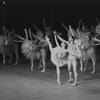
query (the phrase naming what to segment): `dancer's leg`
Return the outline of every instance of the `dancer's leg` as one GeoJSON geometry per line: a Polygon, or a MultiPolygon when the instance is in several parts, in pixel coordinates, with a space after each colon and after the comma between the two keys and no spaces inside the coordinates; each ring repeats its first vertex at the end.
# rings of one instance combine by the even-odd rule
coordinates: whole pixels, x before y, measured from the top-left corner
{"type": "Polygon", "coordinates": [[[57,81],[60,86],[60,67],[58,66],[56,66],[57,77],[57,81]]]}
{"type": "Polygon", "coordinates": [[[78,85],[77,84],[77,75],[78,77],[77,68],[77,61],[75,60],[73,60],[72,63],[74,74],[75,81],[73,85],[72,86],[78,85]]]}
{"type": "Polygon", "coordinates": [[[69,76],[69,80],[66,82],[71,83],[69,82],[73,81],[72,77],[71,64],[71,60],[68,60],[68,68],[69,76]]]}

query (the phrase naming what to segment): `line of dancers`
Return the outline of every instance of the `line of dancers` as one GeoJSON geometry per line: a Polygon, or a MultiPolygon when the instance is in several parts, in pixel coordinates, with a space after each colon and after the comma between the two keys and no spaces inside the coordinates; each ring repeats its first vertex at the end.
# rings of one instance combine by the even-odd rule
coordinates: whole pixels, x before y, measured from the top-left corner
{"type": "Polygon", "coordinates": [[[72,82],[73,80],[72,76],[72,72],[71,68],[73,69],[74,75],[74,83],[71,85],[76,87],[77,83],[78,74],[77,69],[77,61],[79,58],[81,67],[80,68],[81,72],[85,71],[87,66],[88,60],[89,59],[91,59],[93,63],[93,69],[92,73],[96,72],[95,71],[95,65],[96,61],[95,48],[93,47],[100,45],[100,41],[98,38],[98,37],[100,34],[100,25],[97,25],[95,29],[95,33],[94,36],[92,36],[90,31],[87,31],[85,27],[84,27],[81,29],[77,28],[75,31],[69,24],[69,28],[65,27],[64,24],[62,24],[67,31],[68,35],[67,33],[68,40],[63,39],[61,36],[62,34],[56,31],[54,31],[48,27],[45,26],[45,31],[44,33],[41,31],[36,27],[37,31],[36,35],[32,33],[31,29],[29,27],[29,30],[25,29],[24,29],[26,37],[24,38],[21,36],[12,31],[13,32],[8,31],[3,25],[4,35],[0,36],[0,53],[3,54],[3,62],[5,65],[5,55],[10,55],[10,62],[11,60],[13,51],[15,51],[16,57],[16,61],[15,65],[18,64],[18,42],[22,42],[21,49],[21,50],[23,54],[26,58],[30,59],[31,63],[31,71],[33,71],[34,61],[36,60],[40,60],[40,64],[39,68],[43,67],[43,70],[40,72],[45,72],[46,70],[46,63],[47,49],[51,50],[50,51],[50,57],[51,61],[56,67],[57,77],[57,81],[59,85],[61,84],[60,79],[60,67],[67,66],[68,66],[69,78],[68,83],[72,82]],[[52,40],[55,41],[56,45],[57,46],[53,47],[52,40]],[[58,39],[61,41],[61,44],[59,44],[58,39]],[[83,62],[85,63],[85,67],[83,66],[83,62]],[[7,35],[6,36],[6,31],[9,34],[7,35]],[[64,47],[68,46],[67,47],[67,48],[64,47]],[[18,40],[19,39],[21,40],[18,40]]]}

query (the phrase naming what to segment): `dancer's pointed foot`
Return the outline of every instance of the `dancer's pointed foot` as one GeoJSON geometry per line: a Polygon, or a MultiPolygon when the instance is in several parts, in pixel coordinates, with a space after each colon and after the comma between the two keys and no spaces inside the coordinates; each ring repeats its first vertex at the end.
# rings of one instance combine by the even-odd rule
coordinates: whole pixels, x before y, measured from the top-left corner
{"type": "Polygon", "coordinates": [[[71,79],[70,79],[66,82],[69,83],[73,81],[72,77],[71,79]]]}
{"type": "Polygon", "coordinates": [[[73,87],[77,85],[77,83],[75,81],[72,85],[73,87]]]}

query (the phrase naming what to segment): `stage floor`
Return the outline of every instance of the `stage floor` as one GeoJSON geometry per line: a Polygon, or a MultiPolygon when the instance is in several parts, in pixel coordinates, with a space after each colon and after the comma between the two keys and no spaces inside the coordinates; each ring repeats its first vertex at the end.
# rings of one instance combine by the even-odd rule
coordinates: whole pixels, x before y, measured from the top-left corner
{"type": "Polygon", "coordinates": [[[32,73],[30,70],[30,63],[21,63],[15,66],[11,64],[6,65],[2,65],[2,63],[0,63],[0,100],[99,100],[100,98],[100,65],[98,62],[96,65],[96,73],[94,74],[91,73],[92,69],[92,65],[90,64],[87,71],[85,73],[81,74],[79,68],[80,67],[78,64],[78,74],[79,72],[78,79],[78,85],[74,87],[70,86],[73,84],[71,83],[67,83],[69,77],[68,74],[67,66],[64,66],[64,68],[61,68],[61,83],[60,87],[57,83],[56,78],[56,70],[54,65],[49,61],[48,60],[46,68],[46,72],[42,73],[41,74],[41,69],[38,69],[38,62],[35,63],[34,70],[32,73]]]}

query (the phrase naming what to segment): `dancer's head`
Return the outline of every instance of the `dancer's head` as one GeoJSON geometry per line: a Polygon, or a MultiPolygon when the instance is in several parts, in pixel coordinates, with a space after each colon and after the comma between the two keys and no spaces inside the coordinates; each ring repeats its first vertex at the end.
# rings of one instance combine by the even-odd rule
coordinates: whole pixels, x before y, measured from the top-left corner
{"type": "Polygon", "coordinates": [[[61,47],[65,47],[65,43],[63,41],[61,44],[61,47]]]}
{"type": "Polygon", "coordinates": [[[75,39],[76,38],[72,35],[69,36],[69,41],[74,41],[75,39]]]}
{"type": "Polygon", "coordinates": [[[57,32],[55,31],[53,31],[54,35],[57,35],[57,32]]]}

